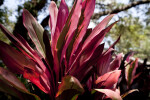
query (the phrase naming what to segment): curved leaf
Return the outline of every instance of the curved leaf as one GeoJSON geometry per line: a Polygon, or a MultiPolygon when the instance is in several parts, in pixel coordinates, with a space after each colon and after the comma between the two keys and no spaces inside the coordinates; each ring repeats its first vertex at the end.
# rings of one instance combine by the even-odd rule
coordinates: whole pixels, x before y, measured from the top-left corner
{"type": "Polygon", "coordinates": [[[0,68],[0,91],[7,93],[16,97],[22,100],[40,100],[40,98],[36,95],[28,92],[24,85],[18,80],[14,74],[5,69],[1,67],[0,68]]]}
{"type": "Polygon", "coordinates": [[[84,90],[81,84],[80,83],[75,77],[71,76],[67,75],[69,76],[65,76],[62,80],[61,84],[59,86],[58,93],[57,91],[56,97],[57,97],[63,93],[64,91],[69,90],[74,90],[78,91],[78,94],[81,93],[85,92],[84,91],[84,90]]]}
{"type": "Polygon", "coordinates": [[[116,92],[113,91],[109,89],[94,89],[97,91],[103,93],[107,96],[109,97],[107,98],[111,98],[113,100],[122,100],[121,96],[116,92]]]}
{"type": "Polygon", "coordinates": [[[24,67],[26,67],[30,69],[37,70],[36,67],[35,63],[27,58],[27,57],[18,51],[16,50],[12,47],[1,41],[0,42],[0,56],[3,61],[7,67],[11,69],[13,71],[17,73],[23,73],[24,69],[24,67]]]}
{"type": "Polygon", "coordinates": [[[112,88],[114,84],[116,84],[118,80],[121,73],[121,70],[114,70],[116,71],[112,71],[105,74],[99,77],[98,78],[95,82],[97,85],[98,83],[98,88],[102,87],[107,88],[112,88]]]}

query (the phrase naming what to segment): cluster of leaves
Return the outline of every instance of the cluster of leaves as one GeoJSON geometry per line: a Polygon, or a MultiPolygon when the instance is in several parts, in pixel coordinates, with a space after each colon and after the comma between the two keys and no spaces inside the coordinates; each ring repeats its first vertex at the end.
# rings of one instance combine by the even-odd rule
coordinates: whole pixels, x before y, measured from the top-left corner
{"type": "Polygon", "coordinates": [[[118,84],[118,85],[120,88],[121,94],[125,93],[127,91],[132,92],[136,92],[127,96],[126,94],[122,95],[124,98],[125,96],[124,100],[128,100],[133,99],[139,100],[141,98],[145,99],[143,100],[148,100],[149,98],[149,89],[150,91],[149,84],[150,84],[149,79],[149,72],[148,65],[145,63],[147,63],[147,59],[144,60],[143,64],[139,63],[138,59],[137,57],[134,61],[133,58],[131,61],[132,55],[133,57],[134,52],[128,52],[124,57],[121,63],[120,67],[121,71],[122,69],[121,80],[118,84]]]}
{"type": "MultiPolygon", "coordinates": [[[[116,22],[107,27],[107,25],[110,20],[115,14],[112,14],[108,16],[93,29],[89,29],[88,26],[95,7],[95,0],[76,0],[70,12],[70,14],[66,4],[65,0],[61,0],[59,9],[57,9],[55,2],[51,1],[49,8],[50,14],[49,24],[51,31],[51,38],[49,38],[48,33],[25,8],[23,11],[23,23],[28,31],[29,36],[34,44],[36,48],[32,48],[23,37],[18,34],[13,35],[2,25],[0,23],[0,28],[3,32],[13,44],[15,48],[7,44],[0,40],[0,57],[9,70],[4,68],[0,67],[0,91],[5,92],[13,96],[22,100],[40,100],[38,93],[33,94],[31,90],[29,91],[24,85],[13,73],[21,75],[30,82],[37,86],[41,90],[48,95],[50,100],[73,100],[94,99],[98,100],[101,99],[106,99],[110,98],[114,100],[121,100],[126,95],[131,93],[127,91],[122,97],[120,94],[117,83],[121,73],[121,70],[119,70],[122,58],[122,53],[117,55],[114,59],[112,57],[114,49],[115,44],[119,41],[120,37],[110,46],[108,50],[104,51],[104,43],[101,44],[105,36],[116,22]]],[[[127,77],[128,88],[132,82],[132,76],[131,72],[135,73],[134,70],[137,67],[135,63],[135,68],[129,68],[129,74],[125,77],[127,77]]],[[[32,89],[36,91],[36,88],[32,89]]]]}

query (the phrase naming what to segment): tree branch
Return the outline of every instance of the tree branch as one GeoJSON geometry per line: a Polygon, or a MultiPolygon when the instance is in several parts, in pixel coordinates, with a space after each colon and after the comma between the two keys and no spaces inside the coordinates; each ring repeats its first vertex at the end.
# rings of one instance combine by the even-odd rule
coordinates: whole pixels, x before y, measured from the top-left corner
{"type": "Polygon", "coordinates": [[[48,21],[50,16],[49,15],[43,19],[41,23],[42,26],[45,27],[48,25],[48,21]]]}
{"type": "Polygon", "coordinates": [[[102,16],[109,14],[118,13],[122,11],[124,11],[136,6],[143,4],[147,4],[150,3],[150,0],[141,0],[143,1],[138,1],[132,2],[132,3],[125,6],[121,8],[118,8],[114,9],[101,12],[93,14],[92,19],[98,19],[102,16]]]}

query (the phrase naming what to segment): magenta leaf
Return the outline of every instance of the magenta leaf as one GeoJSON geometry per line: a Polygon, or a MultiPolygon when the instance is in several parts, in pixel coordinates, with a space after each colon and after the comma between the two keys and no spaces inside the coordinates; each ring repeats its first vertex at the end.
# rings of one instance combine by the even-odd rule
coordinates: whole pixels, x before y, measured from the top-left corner
{"type": "MultiPolygon", "coordinates": [[[[93,66],[96,62],[97,64],[98,59],[101,55],[102,52],[104,48],[104,44],[102,44],[98,46],[92,55],[91,58],[81,65],[80,65],[79,69],[77,66],[76,69],[72,69],[70,72],[70,74],[74,76],[79,80],[80,80],[80,81],[84,79],[88,76],[92,76],[88,74],[91,74],[94,72],[91,70],[93,70],[92,64],[93,66]],[[93,72],[91,73],[90,73],[91,71],[93,72]]],[[[86,58],[83,54],[83,58],[81,55],[80,61],[77,63],[81,64],[79,63],[85,61],[86,58]]]]}
{"type": "Polygon", "coordinates": [[[11,69],[13,71],[17,73],[23,73],[24,69],[24,67],[26,67],[33,70],[37,70],[35,66],[35,63],[31,60],[24,56],[23,54],[16,50],[12,47],[1,41],[0,42],[0,56],[3,61],[7,67],[11,69]]]}
{"type": "Polygon", "coordinates": [[[76,30],[80,15],[81,15],[82,4],[82,0],[75,0],[73,7],[70,13],[66,23],[61,33],[57,42],[58,56],[60,60],[60,64],[62,60],[69,44],[70,43],[73,36],[73,34],[75,31],[76,30]],[[75,19],[77,20],[74,20],[75,19]]]}
{"type": "Polygon", "coordinates": [[[21,90],[27,92],[27,90],[23,84],[18,80],[14,74],[5,69],[1,67],[0,68],[0,77],[1,75],[0,79],[7,83],[7,84],[11,84],[12,86],[21,90]]]}
{"type": "Polygon", "coordinates": [[[70,46],[73,46],[69,49],[71,49],[69,53],[71,53],[71,56],[74,54],[77,49],[79,44],[80,44],[86,33],[88,25],[89,25],[90,19],[94,11],[95,5],[95,0],[85,0],[82,4],[82,9],[81,14],[78,25],[76,32],[70,44],[70,46]]]}
{"type": "Polygon", "coordinates": [[[50,85],[48,79],[50,78],[44,77],[43,78],[44,74],[43,76],[44,73],[41,75],[35,71],[34,71],[30,69],[26,68],[24,71],[23,76],[24,78],[28,79],[34,84],[40,88],[40,89],[46,93],[49,93],[50,89],[50,85]],[[46,80],[45,84],[43,81],[46,80]],[[42,81],[41,79],[41,77],[43,77],[42,81]]]}
{"type": "MultiPolygon", "coordinates": [[[[88,56],[87,59],[89,59],[92,55],[96,48],[97,48],[104,38],[104,36],[107,35],[105,34],[109,32],[109,31],[116,22],[115,22],[109,26],[102,31],[90,41],[86,40],[89,38],[86,39],[83,45],[81,50],[79,52],[77,56],[74,61],[70,67],[69,71],[70,70],[75,68],[74,67],[78,66],[77,63],[78,65],[77,61],[78,62],[81,56],[85,51],[89,50],[88,54],[87,52],[88,56]],[[88,45],[87,43],[88,41],[88,45]]],[[[90,36],[92,34],[91,32],[90,36]]]]}
{"type": "Polygon", "coordinates": [[[62,68],[61,64],[64,57],[66,51],[71,39],[72,36],[73,38],[73,32],[76,30],[79,18],[81,13],[82,1],[83,0],[76,0],[74,3],[73,7],[69,15],[65,25],[59,37],[57,43],[57,47],[56,45],[57,49],[57,54],[59,62],[57,60],[56,62],[57,66],[55,67],[56,69],[55,68],[56,76],[56,80],[60,79],[59,78],[59,69],[62,68]],[[58,65],[59,63],[60,65],[60,66],[58,65]],[[77,20],[74,20],[75,19],[77,20]]]}
{"type": "MultiPolygon", "coordinates": [[[[103,30],[104,30],[104,29],[110,20],[114,15],[115,14],[112,14],[110,15],[105,18],[95,27],[90,35],[86,40],[84,46],[85,44],[85,48],[89,43],[89,42],[93,40],[93,38],[97,36],[98,34],[103,33],[104,35],[104,32],[100,32],[103,30]]],[[[110,27],[112,27],[111,25],[110,27]]],[[[116,23],[116,22],[115,21],[115,23],[116,23]]],[[[112,23],[112,25],[113,25],[113,24],[112,23]]]]}
{"type": "Polygon", "coordinates": [[[108,73],[108,68],[110,67],[110,63],[112,58],[112,52],[115,50],[111,48],[110,50],[103,54],[102,54],[97,63],[97,67],[96,65],[97,69],[97,73],[99,76],[105,74],[107,71],[108,73]]]}
{"type": "MultiPolygon", "coordinates": [[[[92,30],[91,28],[90,29],[87,29],[86,33],[83,38],[82,41],[80,43],[77,49],[76,52],[73,53],[73,54],[70,55],[70,58],[68,57],[68,53],[67,56],[69,59],[66,60],[70,60],[68,61],[69,62],[67,67],[67,71],[69,68],[71,66],[77,55],[80,53],[81,50],[82,50],[82,47],[85,40],[87,39],[88,36],[91,34],[92,30]]],[[[68,48],[68,50],[71,50],[68,48]]],[[[71,43],[70,43],[71,46],[71,43]]],[[[73,44],[72,45],[73,45],[73,44]]],[[[68,51],[67,52],[68,52],[68,51]]],[[[69,51],[70,52],[70,51],[69,51]]]]}
{"type": "Polygon", "coordinates": [[[56,4],[52,1],[49,8],[50,13],[50,17],[49,24],[51,28],[51,46],[52,52],[54,59],[53,57],[54,61],[54,67],[53,67],[56,74],[57,80],[55,81],[58,81],[59,77],[58,79],[59,75],[58,76],[59,72],[59,64],[58,60],[57,51],[56,47],[58,39],[63,28],[66,22],[69,12],[69,10],[66,4],[65,0],[61,0],[60,6],[58,11],[58,8],[57,10],[56,4]]]}
{"type": "Polygon", "coordinates": [[[49,9],[50,14],[50,18],[49,22],[51,29],[51,33],[52,41],[51,39],[52,45],[51,43],[52,47],[52,50],[56,50],[57,41],[62,30],[66,22],[69,12],[68,8],[66,4],[65,0],[61,0],[60,6],[58,11],[56,4],[54,3],[56,2],[51,1],[49,9]]]}
{"type": "Polygon", "coordinates": [[[43,41],[45,46],[46,58],[47,62],[49,63],[50,69],[53,69],[53,64],[54,66],[53,61],[53,54],[52,56],[51,48],[50,41],[48,37],[48,31],[45,30],[43,34],[43,41]]]}

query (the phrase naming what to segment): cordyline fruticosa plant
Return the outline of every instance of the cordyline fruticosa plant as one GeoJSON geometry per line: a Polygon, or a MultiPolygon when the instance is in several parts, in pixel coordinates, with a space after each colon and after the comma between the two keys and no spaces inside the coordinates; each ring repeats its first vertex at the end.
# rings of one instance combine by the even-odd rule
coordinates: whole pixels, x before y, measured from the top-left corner
{"type": "Polygon", "coordinates": [[[49,7],[50,15],[49,24],[51,32],[51,38],[48,37],[48,32],[43,29],[43,28],[27,10],[23,9],[23,23],[25,27],[28,31],[28,34],[35,46],[35,48],[31,48],[30,46],[24,38],[18,34],[14,35],[9,32],[4,26],[0,24],[0,28],[3,32],[15,46],[15,48],[1,41],[0,42],[0,57],[9,70],[0,67],[0,91],[2,91],[12,95],[22,100],[39,100],[40,98],[35,95],[30,93],[21,82],[17,79],[13,73],[17,74],[21,74],[27,79],[38,87],[42,91],[49,95],[50,100],[72,100],[76,99],[79,100],[89,98],[97,100],[110,98],[114,100],[120,100],[122,99],[119,92],[117,88],[117,82],[122,71],[118,69],[120,65],[121,59],[122,54],[117,55],[113,61],[112,58],[112,54],[114,45],[119,41],[120,37],[117,40],[108,50],[104,51],[104,44],[105,43],[101,44],[105,36],[116,22],[107,27],[107,25],[110,20],[114,15],[113,13],[105,18],[93,29],[88,28],[89,23],[95,7],[95,0],[75,0],[74,4],[70,12],[70,14],[66,4],[65,0],[61,0],[59,10],[55,4],[52,0],[49,7]]]}

